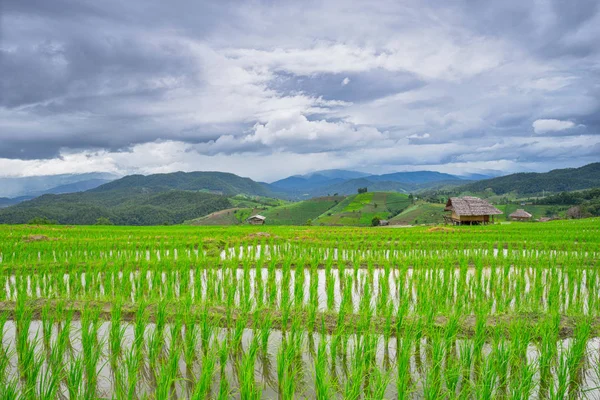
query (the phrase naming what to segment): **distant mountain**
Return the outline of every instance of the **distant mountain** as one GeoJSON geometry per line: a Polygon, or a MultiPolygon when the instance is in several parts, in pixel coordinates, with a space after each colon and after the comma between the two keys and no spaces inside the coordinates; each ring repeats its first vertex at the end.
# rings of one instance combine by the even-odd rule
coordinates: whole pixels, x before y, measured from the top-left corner
{"type": "Polygon", "coordinates": [[[359,172],[340,170],[327,170],[305,175],[296,175],[269,184],[273,191],[283,191],[293,198],[303,198],[321,196],[336,193],[347,195],[356,193],[358,188],[367,187],[369,191],[393,191],[405,193],[444,186],[455,186],[467,182],[463,178],[453,175],[432,171],[419,171],[401,172],[379,175],[371,175],[359,172]]]}
{"type": "Polygon", "coordinates": [[[301,176],[306,177],[310,177],[313,175],[320,175],[330,179],[356,179],[372,175],[370,174],[357,171],[346,170],[336,169],[330,169],[328,170],[322,170],[307,174],[301,176]]]}
{"type": "Polygon", "coordinates": [[[449,174],[432,171],[412,171],[410,172],[401,172],[379,175],[374,175],[367,177],[371,181],[388,181],[404,183],[419,184],[437,182],[445,181],[460,180],[461,178],[449,174]]]}
{"type": "Polygon", "coordinates": [[[59,186],[49,189],[39,195],[48,194],[59,194],[80,192],[90,190],[112,181],[113,180],[101,179],[91,179],[59,186]]]}
{"type": "Polygon", "coordinates": [[[34,197],[25,196],[21,196],[23,197],[10,198],[6,198],[4,197],[0,198],[0,208],[3,208],[18,204],[24,201],[30,200],[34,197]]]}
{"type": "Polygon", "coordinates": [[[328,178],[322,175],[316,174],[309,177],[295,176],[289,177],[275,182],[270,185],[274,190],[281,189],[289,191],[311,191],[317,188],[328,186],[337,183],[344,182],[344,179],[338,178],[328,178]]]}
{"type": "Polygon", "coordinates": [[[482,192],[489,189],[496,194],[503,194],[511,192],[528,195],[536,194],[546,192],[559,192],[586,189],[600,187],[600,163],[594,163],[578,168],[558,169],[550,171],[546,173],[518,173],[471,183],[460,187],[456,189],[457,191],[468,192],[482,192]]]}
{"type": "MultiPolygon", "coordinates": [[[[40,195],[52,190],[53,188],[62,187],[77,183],[81,183],[85,187],[85,182],[98,182],[98,180],[109,181],[119,178],[115,174],[101,173],[68,174],[41,176],[6,178],[0,178],[0,197],[14,198],[18,197],[27,196],[31,197],[40,195]]],[[[60,190],[66,190],[65,188],[60,190]]]]}
{"type": "Polygon", "coordinates": [[[146,176],[132,175],[105,184],[84,192],[54,195],[48,194],[0,210],[0,223],[25,223],[36,217],[43,217],[65,224],[94,224],[99,217],[109,218],[113,223],[123,225],[144,225],[177,224],[221,210],[231,208],[232,204],[228,196],[242,193],[250,195],[270,196],[274,194],[266,185],[233,174],[217,172],[194,172],[188,173],[179,172],[170,174],[158,174],[146,176]]]}
{"type": "Polygon", "coordinates": [[[175,224],[205,215],[215,211],[232,207],[228,197],[203,192],[171,191],[152,193],[148,193],[138,189],[117,189],[112,191],[91,193],[90,191],[58,195],[46,195],[0,210],[0,223],[25,223],[37,217],[47,218],[62,224],[77,224],[90,225],[95,223],[99,217],[104,217],[118,225],[150,225],[175,224]]]}
{"type": "Polygon", "coordinates": [[[345,180],[361,178],[370,175],[365,173],[354,171],[334,169],[328,170],[316,171],[308,174],[291,176],[271,183],[270,186],[276,190],[281,189],[287,191],[299,192],[302,191],[312,191],[316,188],[324,187],[338,183],[344,182],[345,180]]]}
{"type": "Polygon", "coordinates": [[[497,177],[502,174],[493,174],[495,175],[489,174],[483,174],[471,173],[473,174],[468,174],[458,175],[459,178],[467,180],[471,180],[475,181],[487,179],[491,179],[497,177]]]}
{"type": "Polygon", "coordinates": [[[267,185],[253,181],[249,178],[244,178],[231,173],[215,172],[176,172],[174,173],[145,175],[131,175],[100,186],[90,191],[94,193],[111,191],[121,189],[135,189],[147,192],[160,192],[169,190],[202,191],[225,195],[245,194],[272,197],[274,194],[267,185]]]}

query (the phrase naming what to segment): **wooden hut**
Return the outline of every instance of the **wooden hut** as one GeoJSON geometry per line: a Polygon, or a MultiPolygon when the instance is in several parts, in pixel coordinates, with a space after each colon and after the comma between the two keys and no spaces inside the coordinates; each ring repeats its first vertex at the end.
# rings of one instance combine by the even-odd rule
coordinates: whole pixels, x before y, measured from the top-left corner
{"type": "Polygon", "coordinates": [[[509,215],[509,216],[511,220],[522,221],[526,221],[531,220],[532,216],[533,215],[527,212],[523,209],[517,209],[517,210],[509,215]]]}
{"type": "Polygon", "coordinates": [[[247,222],[252,225],[262,225],[265,223],[266,217],[258,214],[257,215],[249,216],[251,217],[247,218],[247,222]]]}
{"type": "Polygon", "coordinates": [[[472,225],[487,224],[494,221],[494,215],[499,215],[503,213],[485,200],[476,197],[466,196],[464,197],[452,197],[448,199],[445,209],[445,211],[450,211],[452,214],[444,216],[444,220],[448,223],[456,225],[472,225]]]}

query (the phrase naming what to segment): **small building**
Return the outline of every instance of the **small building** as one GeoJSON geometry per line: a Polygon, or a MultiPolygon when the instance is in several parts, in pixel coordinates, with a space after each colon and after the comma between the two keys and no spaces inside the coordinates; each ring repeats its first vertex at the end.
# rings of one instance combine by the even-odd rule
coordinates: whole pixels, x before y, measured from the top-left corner
{"type": "Polygon", "coordinates": [[[379,222],[379,226],[387,226],[389,225],[389,221],[387,220],[380,220],[379,222]]]}
{"type": "Polygon", "coordinates": [[[247,218],[247,222],[252,225],[262,225],[265,223],[266,217],[262,216],[263,215],[256,214],[247,218]]]}
{"type": "Polygon", "coordinates": [[[499,215],[504,213],[485,200],[476,197],[466,196],[463,197],[452,197],[448,199],[446,206],[444,210],[452,213],[449,215],[445,215],[444,218],[445,222],[457,225],[472,225],[487,224],[494,221],[494,215],[499,215]]]}
{"type": "Polygon", "coordinates": [[[523,209],[517,209],[517,210],[509,215],[509,216],[511,220],[522,221],[526,221],[531,220],[532,216],[533,215],[527,212],[523,209]]]}

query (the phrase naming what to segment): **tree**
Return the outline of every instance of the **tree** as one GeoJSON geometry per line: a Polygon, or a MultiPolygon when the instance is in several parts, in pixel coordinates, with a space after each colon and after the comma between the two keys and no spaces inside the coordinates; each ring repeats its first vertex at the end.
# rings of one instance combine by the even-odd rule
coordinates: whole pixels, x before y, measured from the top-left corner
{"type": "Polygon", "coordinates": [[[28,221],[28,224],[33,225],[53,225],[57,224],[57,222],[53,220],[51,220],[46,217],[36,217],[28,221]]]}
{"type": "Polygon", "coordinates": [[[109,218],[105,217],[99,217],[96,221],[95,225],[114,225],[110,220],[109,218]]]}
{"type": "Polygon", "coordinates": [[[358,188],[357,192],[359,193],[357,194],[367,193],[368,189],[367,187],[362,187],[364,188],[358,188]]]}
{"type": "Polygon", "coordinates": [[[410,203],[414,203],[414,197],[412,193],[411,192],[408,196],[408,199],[412,202],[410,203]]]}
{"type": "Polygon", "coordinates": [[[566,213],[568,218],[574,219],[578,219],[582,217],[581,207],[577,206],[575,206],[570,208],[569,208],[566,213]]]}
{"type": "Polygon", "coordinates": [[[376,217],[373,218],[371,222],[372,226],[379,226],[380,224],[380,218],[376,216],[376,217]]]}
{"type": "Polygon", "coordinates": [[[312,219],[308,219],[306,222],[306,226],[312,226],[313,222],[312,224],[312,219]]]}

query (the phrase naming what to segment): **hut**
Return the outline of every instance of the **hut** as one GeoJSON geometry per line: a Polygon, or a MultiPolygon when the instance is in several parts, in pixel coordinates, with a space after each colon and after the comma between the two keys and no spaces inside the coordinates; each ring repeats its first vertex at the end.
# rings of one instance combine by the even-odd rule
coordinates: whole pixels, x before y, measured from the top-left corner
{"type": "Polygon", "coordinates": [[[517,209],[517,210],[509,215],[509,216],[511,220],[522,221],[526,221],[531,220],[532,216],[533,215],[527,212],[523,209],[517,209]]]}
{"type": "Polygon", "coordinates": [[[456,225],[472,225],[487,224],[494,221],[494,215],[499,215],[503,213],[485,200],[476,197],[466,196],[464,197],[453,197],[449,198],[446,204],[445,211],[450,211],[452,214],[444,216],[444,220],[448,223],[456,225]]]}
{"type": "Polygon", "coordinates": [[[263,215],[256,214],[247,218],[247,222],[252,225],[262,225],[265,223],[266,217],[262,216],[263,215]]]}
{"type": "Polygon", "coordinates": [[[387,220],[380,220],[379,222],[379,226],[387,226],[389,225],[389,221],[387,220]]]}

